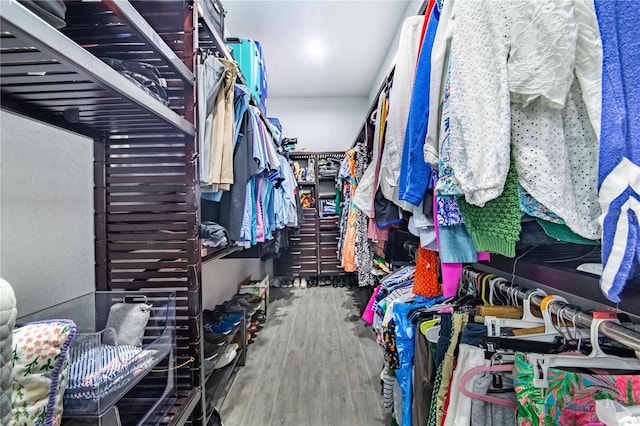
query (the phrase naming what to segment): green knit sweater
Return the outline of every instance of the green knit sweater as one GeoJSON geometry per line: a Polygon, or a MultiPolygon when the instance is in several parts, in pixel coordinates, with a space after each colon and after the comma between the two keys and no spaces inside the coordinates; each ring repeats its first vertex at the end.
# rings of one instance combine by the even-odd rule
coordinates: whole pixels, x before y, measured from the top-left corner
{"type": "Polygon", "coordinates": [[[515,257],[515,244],[519,239],[521,228],[521,219],[518,190],[518,180],[513,155],[502,194],[495,199],[488,202],[482,208],[468,203],[463,199],[458,200],[462,216],[478,252],[488,252],[500,254],[509,257],[515,257]]]}

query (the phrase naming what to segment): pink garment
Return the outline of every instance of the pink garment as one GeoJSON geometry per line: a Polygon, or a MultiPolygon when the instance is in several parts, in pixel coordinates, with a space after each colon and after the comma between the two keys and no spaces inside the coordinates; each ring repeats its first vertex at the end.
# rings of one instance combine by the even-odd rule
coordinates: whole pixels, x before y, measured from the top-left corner
{"type": "Polygon", "coordinates": [[[373,306],[375,302],[377,294],[378,294],[381,288],[381,285],[378,285],[374,290],[372,296],[365,309],[362,315],[362,320],[371,325],[373,324],[374,313],[373,310],[373,306]]]}
{"type": "MultiPolygon", "coordinates": [[[[443,296],[446,298],[450,298],[455,296],[457,292],[459,282],[462,274],[463,264],[461,263],[447,263],[441,262],[441,269],[443,296]]],[[[439,228],[437,220],[434,220],[436,239],[438,250],[440,250],[439,228]]],[[[478,261],[490,260],[490,253],[486,252],[478,252],[478,261]]],[[[437,210],[437,197],[433,196],[434,212],[437,210]]]]}
{"type": "Polygon", "coordinates": [[[257,179],[258,189],[257,191],[256,202],[257,227],[256,232],[258,242],[264,242],[265,238],[265,232],[263,211],[261,201],[261,195],[263,188],[262,179],[257,179]]]}
{"type": "Polygon", "coordinates": [[[372,240],[383,241],[388,241],[389,237],[389,232],[390,226],[384,227],[379,227],[376,222],[374,218],[370,218],[368,226],[368,238],[372,240]]]}

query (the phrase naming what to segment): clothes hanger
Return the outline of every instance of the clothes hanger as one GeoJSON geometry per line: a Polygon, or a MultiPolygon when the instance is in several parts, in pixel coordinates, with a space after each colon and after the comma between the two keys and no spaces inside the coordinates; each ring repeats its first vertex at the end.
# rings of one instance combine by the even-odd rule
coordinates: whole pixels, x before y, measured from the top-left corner
{"type": "Polygon", "coordinates": [[[561,354],[557,355],[531,354],[527,355],[528,362],[532,365],[534,370],[533,381],[533,385],[538,388],[549,388],[548,373],[549,368],[563,367],[584,368],[598,368],[636,371],[640,370],[640,360],[633,358],[626,358],[609,355],[603,352],[598,342],[599,332],[599,328],[602,323],[609,322],[619,323],[619,322],[614,312],[594,312],[590,330],[590,339],[592,347],[591,353],[587,356],[565,355],[561,354]]]}
{"type": "Polygon", "coordinates": [[[490,304],[489,300],[488,300],[486,291],[487,287],[487,283],[492,279],[496,277],[494,274],[488,274],[482,279],[481,288],[481,297],[485,306],[489,306],[490,304]]]}
{"type": "Polygon", "coordinates": [[[574,322],[573,332],[567,327],[562,330],[562,321],[558,321],[559,327],[554,324],[552,315],[550,309],[550,307],[553,303],[562,302],[567,305],[567,300],[560,296],[555,295],[551,295],[544,298],[541,303],[541,310],[544,323],[544,331],[537,333],[526,333],[528,334],[516,333],[517,337],[524,340],[547,341],[553,340],[555,336],[561,335],[565,341],[572,341],[576,340],[581,343],[583,337],[588,339],[589,335],[588,330],[583,330],[576,328],[574,322]]]}
{"type": "MultiPolygon", "coordinates": [[[[509,282],[505,279],[500,277],[495,277],[497,278],[490,279],[489,282],[490,289],[489,298],[489,304],[495,306],[497,301],[501,301],[502,302],[503,301],[499,300],[499,296],[496,291],[495,286],[498,283],[507,283],[509,282]]],[[[507,303],[499,303],[503,305],[507,303]]]]}
{"type": "Polygon", "coordinates": [[[500,352],[504,351],[549,354],[557,354],[574,350],[578,350],[576,346],[568,343],[560,336],[555,336],[554,340],[550,342],[543,342],[524,340],[518,338],[506,337],[494,337],[482,336],[481,341],[483,346],[488,353],[500,352]]]}
{"type": "Polygon", "coordinates": [[[513,372],[513,365],[509,364],[501,364],[503,365],[481,366],[472,368],[461,377],[459,388],[462,394],[470,398],[498,405],[515,410],[517,406],[516,402],[473,392],[467,389],[467,383],[475,376],[480,373],[484,373],[486,372],[490,373],[513,372]]]}
{"type": "Polygon", "coordinates": [[[545,320],[534,316],[531,310],[531,298],[535,295],[541,295],[546,296],[545,292],[539,289],[535,289],[528,292],[526,297],[523,302],[523,317],[518,320],[504,318],[500,318],[493,316],[486,316],[484,319],[484,323],[487,327],[488,336],[495,337],[501,337],[501,328],[508,328],[523,329],[537,327],[545,324],[545,320]]]}

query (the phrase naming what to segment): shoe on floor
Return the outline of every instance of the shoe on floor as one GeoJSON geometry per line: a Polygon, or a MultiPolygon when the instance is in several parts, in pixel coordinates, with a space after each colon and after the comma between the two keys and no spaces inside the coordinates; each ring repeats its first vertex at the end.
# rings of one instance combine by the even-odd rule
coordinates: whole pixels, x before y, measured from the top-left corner
{"type": "Polygon", "coordinates": [[[299,278],[295,278],[293,282],[293,288],[300,288],[300,280],[299,278]]]}
{"type": "Polygon", "coordinates": [[[306,279],[305,278],[301,278],[300,281],[300,288],[303,289],[307,289],[308,287],[308,283],[306,279]]]}

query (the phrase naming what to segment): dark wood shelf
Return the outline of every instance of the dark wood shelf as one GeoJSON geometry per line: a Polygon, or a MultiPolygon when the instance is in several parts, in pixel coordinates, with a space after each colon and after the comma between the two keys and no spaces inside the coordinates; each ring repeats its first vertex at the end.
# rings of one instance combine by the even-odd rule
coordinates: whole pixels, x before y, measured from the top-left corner
{"type": "MultiPolygon", "coordinates": [[[[245,349],[240,348],[237,352],[236,356],[230,364],[213,372],[205,384],[205,395],[206,400],[212,401],[211,408],[215,408],[220,399],[224,396],[225,391],[230,383],[230,380],[234,371],[245,351],[245,349]]],[[[204,423],[207,424],[209,419],[213,412],[212,410],[206,412],[207,422],[204,423]]]]}
{"type": "Polygon", "coordinates": [[[202,390],[199,386],[189,390],[182,390],[178,391],[178,396],[174,405],[167,416],[166,422],[160,423],[169,426],[182,426],[186,424],[190,417],[198,402],[200,402],[202,393],[202,390]]]}
{"type": "Polygon", "coordinates": [[[243,250],[244,248],[241,246],[232,246],[218,251],[213,248],[204,247],[202,248],[211,249],[211,251],[207,250],[207,254],[202,257],[202,263],[223,258],[229,255],[243,250]]]}

